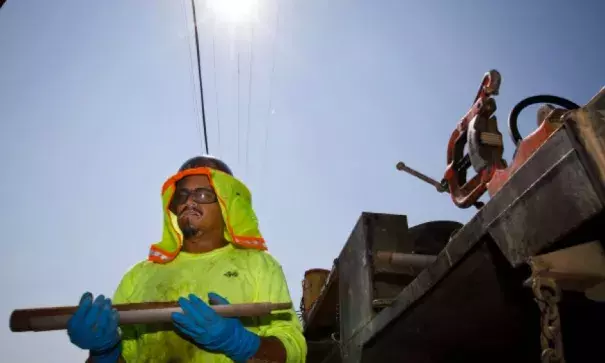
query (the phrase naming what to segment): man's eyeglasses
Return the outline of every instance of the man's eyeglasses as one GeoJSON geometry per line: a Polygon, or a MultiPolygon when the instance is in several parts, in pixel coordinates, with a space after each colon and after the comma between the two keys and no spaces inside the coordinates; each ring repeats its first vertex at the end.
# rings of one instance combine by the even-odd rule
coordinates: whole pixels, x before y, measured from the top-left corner
{"type": "Polygon", "coordinates": [[[217,202],[217,195],[213,190],[209,188],[202,187],[193,190],[189,190],[184,188],[177,189],[173,197],[171,204],[175,207],[184,203],[188,200],[191,195],[194,202],[201,204],[209,204],[217,202]]]}

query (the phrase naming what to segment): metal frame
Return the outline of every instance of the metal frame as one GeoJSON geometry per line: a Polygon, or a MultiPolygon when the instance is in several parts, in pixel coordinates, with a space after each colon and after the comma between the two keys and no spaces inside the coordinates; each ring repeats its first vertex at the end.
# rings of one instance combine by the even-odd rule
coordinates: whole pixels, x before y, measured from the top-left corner
{"type": "MultiPolygon", "coordinates": [[[[571,113],[562,127],[512,176],[507,184],[465,225],[456,233],[430,266],[404,287],[388,307],[377,313],[373,304],[375,279],[372,258],[381,239],[372,239],[369,232],[370,214],[364,212],[338,259],[338,274],[340,314],[340,345],[342,361],[346,363],[400,361],[420,362],[475,361],[507,362],[514,361],[538,361],[540,353],[538,311],[527,288],[522,283],[528,276],[526,263],[530,257],[593,240],[603,240],[602,224],[605,220],[605,88],[584,107],[571,113]]],[[[572,294],[562,301],[562,323],[568,331],[565,354],[568,362],[582,361],[598,351],[600,344],[586,329],[605,324],[605,306],[572,294]],[[564,320],[566,312],[573,312],[573,319],[564,320]]],[[[392,241],[381,247],[388,251],[394,251],[398,248],[392,241]]],[[[401,242],[407,238],[399,236],[401,242]]]]}

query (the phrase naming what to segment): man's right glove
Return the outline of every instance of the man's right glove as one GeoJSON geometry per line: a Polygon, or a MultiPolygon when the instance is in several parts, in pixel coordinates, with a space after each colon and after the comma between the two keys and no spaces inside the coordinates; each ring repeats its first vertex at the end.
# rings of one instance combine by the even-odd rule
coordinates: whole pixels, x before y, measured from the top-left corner
{"type": "Polygon", "coordinates": [[[68,322],[67,332],[72,343],[78,347],[85,350],[89,350],[92,362],[99,363],[113,363],[117,362],[122,350],[121,339],[118,329],[119,317],[117,311],[112,309],[111,299],[106,299],[103,295],[99,295],[93,302],[92,293],[86,292],[82,296],[77,310],[68,322]]]}
{"type": "MultiPolygon", "coordinates": [[[[259,348],[261,340],[258,335],[246,329],[238,318],[228,318],[222,317],[196,295],[190,294],[188,299],[181,297],[178,301],[184,313],[172,313],[172,318],[175,326],[183,333],[188,336],[204,349],[216,352],[221,352],[236,362],[246,362],[254,356],[259,348]]],[[[215,293],[208,293],[209,301],[221,305],[230,304],[226,299],[215,293]]]]}

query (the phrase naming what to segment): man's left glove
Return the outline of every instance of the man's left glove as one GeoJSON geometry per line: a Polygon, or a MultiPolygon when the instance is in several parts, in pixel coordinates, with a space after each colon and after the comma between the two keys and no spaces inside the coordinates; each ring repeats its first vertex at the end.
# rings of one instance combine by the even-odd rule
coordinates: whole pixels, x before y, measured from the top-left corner
{"type": "MultiPolygon", "coordinates": [[[[225,318],[217,314],[214,310],[195,295],[190,294],[188,299],[181,297],[178,301],[184,313],[172,313],[172,319],[176,327],[182,332],[194,340],[197,344],[210,351],[221,352],[236,362],[244,362],[252,358],[260,346],[260,337],[246,329],[238,318],[225,318]]],[[[227,300],[214,293],[208,293],[208,299],[214,305],[230,304],[227,300]]]]}
{"type": "Polygon", "coordinates": [[[90,351],[91,360],[96,363],[117,362],[122,350],[121,339],[118,328],[119,322],[119,316],[116,310],[112,309],[111,299],[106,298],[101,294],[93,301],[92,293],[86,292],[82,296],[77,310],[69,320],[67,326],[67,332],[71,342],[79,348],[90,351]]]}

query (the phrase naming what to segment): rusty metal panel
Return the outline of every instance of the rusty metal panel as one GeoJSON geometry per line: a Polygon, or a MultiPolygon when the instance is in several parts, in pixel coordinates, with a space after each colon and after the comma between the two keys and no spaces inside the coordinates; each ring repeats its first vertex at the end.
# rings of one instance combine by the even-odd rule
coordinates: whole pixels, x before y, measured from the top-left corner
{"type": "MultiPolygon", "coordinates": [[[[421,362],[425,363],[474,362],[488,362],[499,363],[540,361],[541,350],[539,340],[540,332],[539,313],[530,289],[524,289],[522,282],[525,275],[523,271],[512,267],[492,240],[487,237],[474,246],[459,264],[453,267],[449,274],[398,318],[393,320],[364,345],[362,362],[421,362]]],[[[589,362],[601,353],[600,335],[596,334],[605,323],[605,304],[592,301],[574,292],[565,292],[559,305],[567,362],[572,363],[589,362]]]]}
{"type": "Polygon", "coordinates": [[[361,358],[361,345],[352,341],[357,329],[363,326],[374,317],[374,313],[372,305],[373,295],[373,289],[370,250],[368,242],[368,227],[371,217],[369,213],[362,213],[338,259],[339,285],[340,340],[352,342],[341,349],[342,359],[349,363],[359,362],[361,358]]]}
{"type": "Polygon", "coordinates": [[[462,227],[461,223],[449,221],[435,221],[422,224],[408,230],[406,215],[363,213],[357,223],[337,260],[322,294],[310,313],[308,323],[305,327],[305,335],[309,342],[309,362],[319,362],[325,359],[329,361],[339,359],[341,354],[347,363],[357,361],[361,358],[361,345],[355,334],[375,316],[375,311],[385,306],[376,303],[381,300],[387,306],[408,283],[413,280],[414,276],[403,276],[399,274],[390,274],[388,269],[376,271],[373,260],[378,251],[407,252],[405,253],[437,254],[448,241],[453,231],[462,227]],[[334,297],[339,298],[340,341],[348,342],[338,351],[330,341],[335,338],[327,332],[331,325],[327,315],[334,305],[334,297]]]}
{"type": "Polygon", "coordinates": [[[525,305],[520,303],[524,295],[523,286],[509,277],[515,276],[506,260],[495,246],[488,246],[489,240],[485,240],[476,245],[465,258],[464,262],[451,269],[451,273],[441,281],[429,292],[417,301],[408,312],[386,326],[365,345],[362,362],[426,362],[434,363],[463,361],[468,362],[520,362],[539,361],[540,354],[539,343],[539,326],[535,307],[529,297],[528,302],[530,309],[524,309],[525,305]],[[531,320],[537,323],[528,325],[531,320]]]}
{"type": "Polygon", "coordinates": [[[412,278],[405,279],[400,276],[387,273],[379,273],[375,268],[375,257],[378,251],[398,251],[411,252],[415,248],[407,242],[408,227],[407,219],[406,215],[379,214],[367,214],[367,244],[370,249],[371,265],[371,270],[373,274],[373,301],[381,299],[393,299],[412,278]]]}
{"type": "Polygon", "coordinates": [[[493,211],[498,215],[487,229],[510,262],[517,267],[529,257],[549,248],[554,243],[589,219],[595,216],[602,210],[603,206],[570,138],[568,133],[563,129],[555,133],[547,143],[521,168],[512,176],[506,188],[502,188],[490,202],[488,211],[493,211]]]}
{"type": "MultiPolygon", "coordinates": [[[[482,250],[481,241],[490,240],[495,251],[513,268],[532,255],[552,248],[559,241],[589,224],[603,211],[603,205],[591,180],[567,131],[564,126],[548,141],[535,154],[511,179],[452,239],[438,256],[436,261],[416,277],[399,295],[392,305],[379,313],[360,333],[359,342],[376,344],[387,336],[380,333],[392,325],[397,325],[408,316],[424,310],[425,300],[445,289],[441,282],[452,274],[463,274],[464,278],[456,279],[457,288],[469,304],[480,302],[492,302],[496,308],[500,302],[490,299],[489,292],[498,295],[498,291],[481,290],[482,282],[472,283],[477,279],[490,277],[493,281],[507,277],[495,270],[490,273],[494,267],[487,257],[477,257],[473,251],[482,250]],[[468,273],[455,272],[470,269],[468,273]],[[562,217],[556,217],[556,210],[562,217]]],[[[448,310],[449,300],[455,298],[444,293],[442,300],[432,307],[436,313],[441,309],[448,310]]],[[[398,341],[399,348],[412,352],[415,344],[412,338],[408,341],[400,337],[398,341]]],[[[416,327],[409,326],[405,329],[421,329],[430,319],[428,312],[423,319],[418,319],[416,327]]],[[[466,324],[481,324],[480,314],[471,315],[466,324]]],[[[409,356],[401,353],[400,360],[409,356]]],[[[418,362],[426,359],[419,355],[418,362]]]]}
{"type": "Polygon", "coordinates": [[[584,107],[570,112],[565,120],[565,123],[573,141],[576,143],[575,148],[578,150],[580,158],[585,166],[589,175],[593,182],[601,199],[605,204],[605,86],[597,95],[590,100],[584,107]]]}
{"type": "Polygon", "coordinates": [[[379,215],[381,223],[370,229],[377,233],[372,239],[372,245],[375,293],[375,308],[379,299],[388,306],[406,286],[415,279],[419,271],[407,268],[399,268],[388,263],[381,262],[378,258],[378,252],[385,253],[402,253],[411,256],[419,255],[436,256],[442,251],[455,231],[463,227],[462,223],[451,221],[433,221],[420,224],[407,229],[407,222],[404,231],[403,220],[398,215],[387,218],[383,215],[379,215]],[[376,241],[392,241],[388,244],[382,243],[377,245],[376,241]]]}

